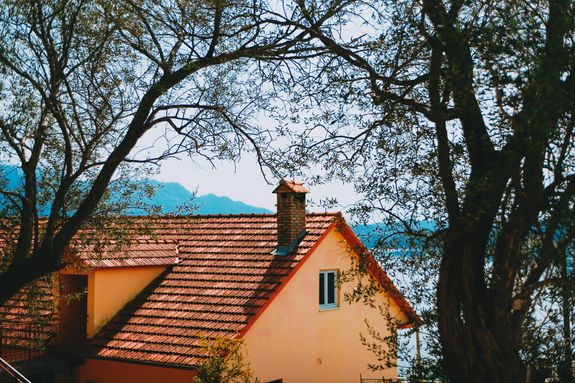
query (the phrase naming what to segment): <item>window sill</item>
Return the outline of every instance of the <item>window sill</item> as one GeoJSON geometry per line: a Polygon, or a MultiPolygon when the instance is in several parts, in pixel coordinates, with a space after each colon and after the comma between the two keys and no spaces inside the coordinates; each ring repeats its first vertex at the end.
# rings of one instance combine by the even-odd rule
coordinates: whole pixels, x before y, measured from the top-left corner
{"type": "Polygon", "coordinates": [[[321,306],[319,307],[319,311],[331,311],[339,309],[340,307],[336,305],[331,306],[324,305],[326,306],[321,306]]]}

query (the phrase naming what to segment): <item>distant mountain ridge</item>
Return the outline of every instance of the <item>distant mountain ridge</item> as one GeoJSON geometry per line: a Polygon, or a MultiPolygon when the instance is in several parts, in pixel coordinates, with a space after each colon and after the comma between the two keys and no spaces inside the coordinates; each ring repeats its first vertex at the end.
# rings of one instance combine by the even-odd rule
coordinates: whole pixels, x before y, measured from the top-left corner
{"type": "MultiPolygon", "coordinates": [[[[204,195],[196,196],[178,182],[165,182],[149,179],[138,181],[143,188],[150,186],[154,188],[155,192],[151,197],[144,197],[141,202],[145,205],[160,207],[160,214],[177,214],[182,212],[187,213],[191,210],[192,214],[201,215],[234,214],[271,214],[276,213],[264,208],[250,205],[240,201],[233,200],[226,196],[218,196],[211,193],[204,195]]],[[[382,236],[388,240],[393,239],[394,245],[399,248],[408,248],[410,244],[401,236],[393,235],[394,230],[382,222],[365,225],[354,225],[353,229],[368,249],[373,249],[382,236]]],[[[15,166],[0,164],[0,174],[4,175],[4,187],[14,191],[22,185],[22,174],[20,169],[15,166]]],[[[144,215],[148,213],[141,209],[128,209],[125,214],[136,215],[144,215]]],[[[44,216],[49,213],[49,207],[43,207],[39,214],[44,216]]],[[[134,198],[141,198],[141,195],[134,194],[134,198]]],[[[424,227],[430,224],[422,223],[424,227]]]]}
{"type": "MultiPolygon", "coordinates": [[[[150,186],[154,187],[155,192],[152,197],[145,197],[141,202],[146,205],[160,207],[162,214],[175,214],[180,213],[182,208],[188,208],[192,207],[193,214],[203,215],[212,214],[270,214],[273,212],[261,207],[253,206],[240,201],[233,200],[228,197],[211,194],[196,196],[182,185],[176,182],[162,182],[155,180],[146,179],[138,181],[143,187],[150,186]]],[[[22,172],[18,167],[11,165],[0,164],[0,171],[4,177],[5,182],[4,187],[10,190],[15,190],[22,186],[22,172]]],[[[126,213],[132,215],[143,215],[147,213],[141,209],[129,209],[126,213]]],[[[43,207],[39,215],[47,215],[49,212],[49,207],[43,207]]]]}
{"type": "Polygon", "coordinates": [[[144,203],[162,207],[162,213],[167,214],[177,213],[180,207],[188,205],[193,205],[197,207],[192,213],[200,215],[215,214],[270,214],[273,212],[264,208],[253,206],[240,201],[233,200],[226,196],[218,196],[210,193],[210,194],[199,196],[195,196],[187,189],[177,182],[168,182],[166,183],[154,180],[145,180],[145,182],[155,187],[156,193],[150,198],[145,200],[144,203]]]}

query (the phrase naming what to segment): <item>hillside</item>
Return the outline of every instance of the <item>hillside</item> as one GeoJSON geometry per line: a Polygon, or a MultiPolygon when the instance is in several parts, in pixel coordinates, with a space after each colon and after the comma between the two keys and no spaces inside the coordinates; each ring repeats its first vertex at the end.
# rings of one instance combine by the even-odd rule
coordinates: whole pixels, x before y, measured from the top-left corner
{"type": "Polygon", "coordinates": [[[149,183],[156,188],[156,192],[153,197],[144,201],[148,204],[162,206],[162,213],[168,214],[171,213],[177,213],[180,207],[192,204],[197,207],[194,211],[194,214],[267,214],[272,212],[264,208],[249,205],[243,202],[233,200],[225,196],[217,196],[213,194],[209,194],[195,197],[191,192],[178,183],[174,182],[163,183],[155,180],[147,180],[143,182],[149,183]]]}
{"type": "MultiPolygon", "coordinates": [[[[182,210],[190,211],[184,208],[194,207],[193,214],[264,214],[273,213],[269,210],[264,208],[249,205],[243,202],[233,200],[225,196],[218,196],[211,194],[196,196],[180,184],[175,182],[168,182],[166,183],[148,179],[139,181],[143,186],[150,185],[155,188],[155,194],[150,198],[145,198],[142,203],[152,206],[160,206],[162,214],[176,214],[182,210]]],[[[9,190],[13,191],[22,186],[22,174],[20,169],[14,166],[8,165],[0,165],[0,171],[4,176],[4,187],[9,190]]],[[[138,209],[133,209],[126,212],[128,214],[137,215],[144,214],[142,210],[138,209]]],[[[49,211],[49,206],[41,208],[40,215],[47,215],[49,211]]],[[[135,195],[134,198],[140,198],[135,195]]]]}

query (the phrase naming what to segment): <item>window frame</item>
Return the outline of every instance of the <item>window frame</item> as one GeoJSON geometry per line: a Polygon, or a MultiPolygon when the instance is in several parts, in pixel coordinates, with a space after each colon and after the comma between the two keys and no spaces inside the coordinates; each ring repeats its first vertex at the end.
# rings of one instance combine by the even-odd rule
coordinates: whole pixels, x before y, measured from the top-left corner
{"type": "Polygon", "coordinates": [[[339,307],[339,289],[337,283],[338,270],[334,269],[319,270],[318,279],[319,284],[318,299],[319,307],[320,311],[327,310],[331,310],[335,309],[339,307]],[[334,277],[333,288],[333,292],[334,302],[328,304],[329,292],[329,276],[331,273],[334,277]],[[321,303],[321,296],[322,288],[321,284],[322,278],[323,274],[323,296],[324,304],[321,303]]]}

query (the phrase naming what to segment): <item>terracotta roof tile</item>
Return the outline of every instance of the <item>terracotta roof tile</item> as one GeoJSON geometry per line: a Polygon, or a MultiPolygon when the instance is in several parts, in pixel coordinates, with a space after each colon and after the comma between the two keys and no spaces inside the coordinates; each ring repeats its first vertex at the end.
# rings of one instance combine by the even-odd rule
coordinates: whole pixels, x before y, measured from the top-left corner
{"type": "Polygon", "coordinates": [[[46,276],[28,285],[0,308],[0,347],[4,352],[3,358],[11,362],[29,358],[28,350],[41,350],[48,340],[56,334],[57,329],[54,325],[53,316],[54,310],[52,276],[46,276]]]}
{"type": "MultiPolygon", "coordinates": [[[[176,217],[125,217],[100,229],[86,229],[81,231],[70,248],[69,259],[79,267],[98,268],[167,265],[167,270],[121,310],[97,335],[85,344],[84,351],[86,356],[128,360],[136,362],[167,364],[191,368],[205,358],[202,347],[205,338],[237,336],[249,323],[334,221],[339,221],[340,214],[307,214],[306,234],[293,253],[280,257],[271,254],[277,245],[277,221],[275,215],[232,215],[176,217]]],[[[25,316],[29,299],[24,295],[15,298],[0,314],[0,319],[25,316]]],[[[300,184],[289,184],[288,187],[307,191],[300,184]]],[[[47,303],[51,300],[48,286],[46,290],[47,303]]],[[[52,311],[46,309],[44,315],[51,315],[52,311]]]]}
{"type": "Polygon", "coordinates": [[[123,242],[117,242],[113,240],[95,240],[94,243],[83,244],[79,241],[71,245],[71,255],[67,256],[67,261],[78,267],[91,269],[96,268],[126,267],[141,266],[155,266],[170,265],[174,263],[178,256],[178,244],[177,239],[173,238],[165,240],[157,240],[139,236],[133,232],[130,237],[125,238],[123,242]]]}
{"type": "Polygon", "coordinates": [[[113,318],[109,324],[86,345],[86,354],[92,357],[125,359],[142,362],[178,365],[192,367],[205,357],[201,346],[204,338],[237,335],[255,314],[268,300],[277,288],[324,232],[339,215],[333,214],[312,214],[307,216],[307,234],[293,254],[280,258],[271,254],[277,245],[276,230],[276,217],[272,215],[206,216],[191,217],[186,221],[181,221],[185,234],[178,247],[181,261],[167,270],[113,318]]]}

